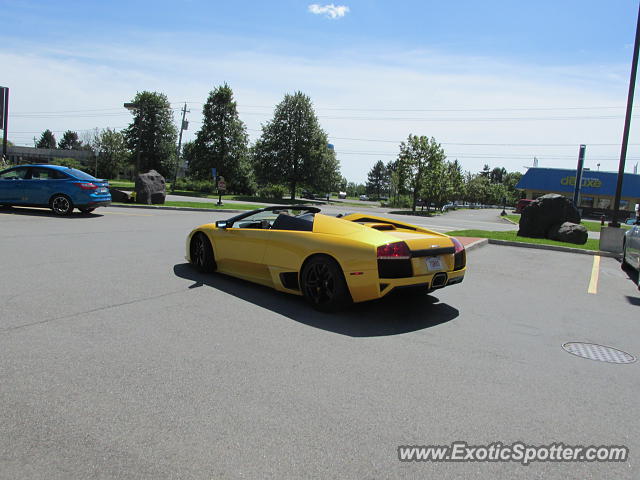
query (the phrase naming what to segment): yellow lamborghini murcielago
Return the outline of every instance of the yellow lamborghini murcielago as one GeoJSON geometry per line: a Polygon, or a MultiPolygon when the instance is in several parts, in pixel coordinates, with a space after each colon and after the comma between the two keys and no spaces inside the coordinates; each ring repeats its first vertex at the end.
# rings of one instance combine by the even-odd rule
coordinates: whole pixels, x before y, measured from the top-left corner
{"type": "Polygon", "coordinates": [[[202,272],[218,272],[268,286],[277,290],[303,296],[317,309],[327,311],[335,310],[351,302],[361,302],[383,297],[394,289],[413,286],[423,286],[427,292],[463,281],[466,264],[466,253],[462,244],[455,238],[406,223],[361,213],[333,216],[321,214],[319,208],[308,206],[274,206],[247,212],[226,220],[199,226],[188,235],[186,245],[186,259],[202,272]]]}

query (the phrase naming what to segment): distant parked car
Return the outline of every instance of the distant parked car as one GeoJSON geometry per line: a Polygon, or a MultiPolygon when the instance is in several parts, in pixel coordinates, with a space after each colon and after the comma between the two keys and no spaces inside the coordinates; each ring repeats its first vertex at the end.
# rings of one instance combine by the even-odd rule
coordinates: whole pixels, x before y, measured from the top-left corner
{"type": "Polygon", "coordinates": [[[530,203],[534,201],[535,200],[529,199],[522,199],[517,202],[516,206],[515,213],[522,213],[522,212],[530,203]]]}
{"type": "Polygon", "coordinates": [[[338,198],[341,199],[346,199],[347,197],[347,193],[345,192],[338,192],[338,198]]]}
{"type": "Polygon", "coordinates": [[[83,213],[90,213],[98,207],[110,205],[111,201],[108,182],[94,177],[80,170],[54,165],[40,164],[38,165],[24,165],[7,169],[0,172],[0,205],[40,207],[49,207],[56,215],[69,215],[75,207],[83,213]]]}
{"type": "Polygon", "coordinates": [[[362,201],[368,201],[369,199],[370,198],[366,195],[360,195],[359,200],[362,201]]]}

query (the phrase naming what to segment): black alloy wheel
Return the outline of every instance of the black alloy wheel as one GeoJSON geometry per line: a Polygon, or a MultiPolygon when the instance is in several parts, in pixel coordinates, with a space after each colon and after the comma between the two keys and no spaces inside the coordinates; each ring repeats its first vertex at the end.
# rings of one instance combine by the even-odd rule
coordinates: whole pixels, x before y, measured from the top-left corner
{"type": "Polygon", "coordinates": [[[337,263],[333,259],[322,256],[318,256],[308,261],[303,269],[301,277],[302,292],[307,301],[317,310],[328,312],[335,311],[348,304],[351,300],[345,280],[342,271],[337,263]]]}
{"type": "Polygon", "coordinates": [[[211,273],[215,271],[216,267],[213,251],[210,241],[204,233],[199,232],[194,235],[191,241],[190,254],[191,263],[202,273],[211,273]]]}
{"type": "Polygon", "coordinates": [[[71,214],[74,208],[73,203],[70,198],[65,195],[60,194],[53,196],[50,202],[50,207],[55,214],[62,216],[71,214]]]}

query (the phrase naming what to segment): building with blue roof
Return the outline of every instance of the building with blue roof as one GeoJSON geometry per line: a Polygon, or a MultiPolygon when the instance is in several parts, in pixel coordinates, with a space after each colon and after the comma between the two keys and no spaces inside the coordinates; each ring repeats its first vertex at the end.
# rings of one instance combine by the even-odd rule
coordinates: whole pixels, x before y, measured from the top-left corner
{"type": "MultiPolygon", "coordinates": [[[[603,215],[611,216],[616,190],[618,172],[595,171],[584,169],[582,177],[579,203],[578,207],[582,210],[584,215],[603,215]]],[[[576,169],[541,168],[529,168],[515,187],[524,191],[522,198],[535,199],[550,192],[573,198],[576,180],[576,169]]],[[[626,211],[632,214],[640,200],[640,175],[625,173],[623,180],[620,208],[621,211],[626,211]]]]}

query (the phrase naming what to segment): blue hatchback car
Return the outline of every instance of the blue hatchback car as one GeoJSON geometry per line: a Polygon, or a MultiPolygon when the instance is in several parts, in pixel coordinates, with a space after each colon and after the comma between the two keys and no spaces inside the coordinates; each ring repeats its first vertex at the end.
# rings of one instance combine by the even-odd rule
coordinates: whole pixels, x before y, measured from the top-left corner
{"type": "Polygon", "coordinates": [[[48,207],[57,215],[69,215],[75,207],[83,213],[91,213],[96,207],[109,205],[111,201],[108,182],[94,177],[80,170],[61,166],[44,164],[23,165],[7,169],[0,172],[0,205],[19,206],[48,207]]]}

